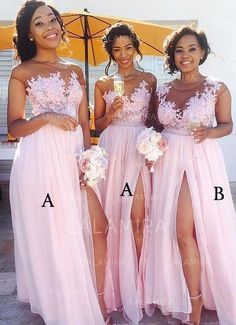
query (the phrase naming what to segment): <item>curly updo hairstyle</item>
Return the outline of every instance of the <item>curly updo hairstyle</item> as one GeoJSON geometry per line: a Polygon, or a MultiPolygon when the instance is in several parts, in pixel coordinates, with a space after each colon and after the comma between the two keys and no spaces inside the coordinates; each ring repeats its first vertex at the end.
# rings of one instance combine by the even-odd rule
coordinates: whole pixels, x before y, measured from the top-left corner
{"type": "Polygon", "coordinates": [[[140,61],[143,57],[143,56],[139,48],[140,44],[140,42],[136,34],[130,25],[120,22],[122,23],[116,23],[111,26],[107,29],[105,34],[102,39],[104,48],[108,54],[109,56],[109,61],[105,68],[105,74],[108,75],[109,69],[113,60],[115,62],[112,52],[113,43],[115,42],[117,38],[121,36],[125,36],[129,37],[132,42],[132,44],[136,50],[137,53],[140,57],[140,61]]]}
{"type": "Polygon", "coordinates": [[[176,72],[179,71],[175,64],[175,60],[174,58],[176,45],[181,38],[186,35],[191,35],[195,36],[202,50],[203,49],[204,50],[204,54],[202,59],[200,60],[199,65],[200,65],[205,62],[206,58],[207,60],[208,55],[211,51],[209,46],[205,32],[201,31],[198,31],[192,27],[188,26],[179,29],[170,34],[165,40],[163,45],[165,53],[165,68],[168,72],[168,73],[172,75],[176,72]]]}
{"type": "Polygon", "coordinates": [[[13,37],[14,46],[16,50],[16,59],[22,62],[26,61],[33,58],[36,54],[36,47],[33,41],[29,39],[30,25],[31,20],[34,13],[40,6],[48,6],[52,10],[56,17],[60,25],[63,32],[62,39],[64,39],[65,31],[62,19],[59,13],[56,9],[51,6],[46,4],[44,1],[36,0],[27,0],[24,4],[20,9],[17,15],[15,22],[16,32],[16,36],[13,37]]]}

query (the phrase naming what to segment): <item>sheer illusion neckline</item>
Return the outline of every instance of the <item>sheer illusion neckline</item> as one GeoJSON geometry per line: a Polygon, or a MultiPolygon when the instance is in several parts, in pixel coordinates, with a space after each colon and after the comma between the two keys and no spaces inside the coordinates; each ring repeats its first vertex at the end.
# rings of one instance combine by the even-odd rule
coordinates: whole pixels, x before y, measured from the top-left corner
{"type": "MultiPolygon", "coordinates": [[[[129,75],[131,76],[126,79],[124,74],[123,78],[124,76],[124,82],[128,83],[129,82],[134,80],[141,76],[144,72],[145,71],[138,71],[138,73],[134,75],[129,75]]],[[[115,73],[112,78],[117,74],[115,73]]]]}
{"type": "MultiPolygon", "coordinates": [[[[144,80],[141,80],[136,87],[133,88],[131,92],[127,94],[123,94],[121,97],[122,99],[122,97],[126,99],[126,100],[131,102],[132,100],[132,96],[133,96],[140,90],[138,89],[142,89],[145,88],[148,93],[150,93],[152,92],[145,87],[149,84],[144,80]]],[[[114,89],[108,89],[110,90],[106,90],[103,95],[104,96],[109,95],[107,94],[115,93],[114,89]]]]}
{"type": "Polygon", "coordinates": [[[208,77],[206,77],[208,76],[204,77],[204,79],[202,79],[199,83],[194,86],[193,86],[190,88],[185,89],[181,89],[177,87],[176,86],[173,82],[174,81],[170,82],[171,87],[177,91],[182,92],[187,92],[192,91],[199,88],[199,87],[207,81],[208,77]]]}
{"type": "Polygon", "coordinates": [[[173,109],[181,114],[186,110],[188,110],[193,102],[194,102],[198,99],[203,97],[205,93],[205,88],[209,80],[209,78],[207,75],[196,87],[186,90],[181,90],[177,89],[173,86],[172,82],[169,83],[170,87],[168,91],[165,96],[166,99],[171,103],[173,103],[173,109]],[[168,98],[171,88],[182,93],[186,94],[186,93],[191,92],[191,95],[187,94],[188,95],[183,98],[182,102],[178,103],[178,104],[169,98],[168,98]],[[200,92],[200,88],[203,84],[204,86],[203,88],[200,92]]]}
{"type": "Polygon", "coordinates": [[[56,65],[53,63],[45,61],[40,61],[32,59],[31,58],[31,62],[36,63],[34,64],[39,64],[46,65],[54,69],[59,70],[57,69],[64,70],[70,70],[71,68],[71,64],[69,63],[58,63],[65,66],[64,67],[56,65]]]}

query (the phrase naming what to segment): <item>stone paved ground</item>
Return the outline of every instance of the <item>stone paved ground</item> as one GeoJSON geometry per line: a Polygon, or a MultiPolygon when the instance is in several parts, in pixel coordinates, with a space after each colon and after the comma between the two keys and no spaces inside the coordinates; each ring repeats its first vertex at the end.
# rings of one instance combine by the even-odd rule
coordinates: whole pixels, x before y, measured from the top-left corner
{"type": "MultiPolygon", "coordinates": [[[[37,315],[30,312],[30,309],[28,304],[17,302],[16,297],[16,285],[13,250],[13,237],[11,220],[10,215],[9,201],[5,190],[2,201],[0,201],[0,325],[44,325],[44,323],[40,316],[37,315]]],[[[145,325],[154,324],[165,325],[169,324],[174,325],[180,322],[163,317],[160,312],[156,311],[152,318],[145,317],[140,324],[147,324],[145,325]]],[[[202,317],[201,324],[214,325],[220,324],[218,322],[216,313],[204,310],[202,317]]],[[[118,324],[127,324],[119,313],[114,313],[113,316],[117,323],[118,324]]],[[[231,183],[232,192],[235,208],[236,206],[236,183],[231,183]]],[[[77,324],[80,325],[91,325],[89,324],[77,324]]]]}

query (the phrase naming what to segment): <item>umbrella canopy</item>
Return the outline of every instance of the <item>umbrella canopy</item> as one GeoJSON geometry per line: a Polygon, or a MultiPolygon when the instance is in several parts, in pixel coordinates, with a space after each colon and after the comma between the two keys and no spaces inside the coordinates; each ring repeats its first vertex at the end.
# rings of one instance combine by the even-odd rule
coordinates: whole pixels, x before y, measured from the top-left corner
{"type": "MultiPolygon", "coordinates": [[[[70,41],[68,46],[61,46],[58,52],[59,56],[74,58],[79,60],[85,62],[85,74],[87,85],[89,82],[89,64],[95,66],[107,60],[107,54],[102,47],[101,39],[104,34],[106,29],[115,23],[120,22],[126,22],[132,26],[139,37],[141,42],[141,50],[144,55],[163,56],[163,50],[162,45],[165,38],[172,30],[166,27],[151,23],[119,17],[106,16],[93,14],[84,9],[84,11],[62,14],[62,16],[67,32],[70,41]]],[[[5,27],[1,27],[0,32],[0,49],[8,49],[13,47],[12,41],[12,37],[14,29],[13,25],[5,27]]],[[[87,87],[88,92],[89,87],[87,87]]]]}
{"type": "Polygon", "coordinates": [[[11,26],[5,26],[1,27],[0,25],[0,50],[9,49],[11,49],[13,47],[12,36],[13,38],[14,29],[15,29],[13,25],[9,25],[11,26]]]}
{"type": "MultiPolygon", "coordinates": [[[[126,22],[132,26],[139,37],[141,42],[141,51],[144,55],[163,56],[163,50],[162,45],[165,38],[172,30],[166,27],[151,23],[119,17],[115,17],[91,14],[85,9],[84,11],[71,13],[62,14],[62,16],[67,32],[70,41],[68,46],[60,47],[58,53],[61,56],[73,58],[85,62],[85,75],[87,86],[87,98],[89,98],[89,64],[95,66],[107,60],[107,54],[103,48],[101,39],[104,34],[106,29],[115,23],[120,22],[126,22]]],[[[5,27],[0,27],[0,50],[13,48],[13,44],[12,39],[14,31],[14,26],[12,25],[5,27]]]]}
{"type": "Polygon", "coordinates": [[[62,17],[70,40],[70,44],[67,49],[65,48],[60,51],[61,55],[64,56],[68,55],[68,49],[71,53],[70,57],[76,58],[85,62],[85,72],[87,83],[89,79],[88,64],[95,66],[107,60],[107,54],[102,47],[101,39],[105,32],[105,29],[118,22],[126,22],[132,26],[140,39],[141,43],[141,50],[144,55],[163,56],[163,49],[162,45],[165,38],[172,30],[166,27],[151,23],[119,17],[106,16],[100,15],[95,15],[88,12],[85,8],[83,12],[67,13],[63,14],[62,17]]]}
{"type": "Polygon", "coordinates": [[[115,23],[120,22],[126,22],[132,26],[139,37],[141,42],[141,50],[144,55],[150,55],[159,56],[163,55],[163,49],[162,45],[165,38],[172,30],[166,27],[151,23],[119,17],[103,16],[90,14],[86,9],[82,12],[74,13],[66,13],[62,15],[63,20],[70,40],[69,48],[60,51],[63,53],[68,54],[68,49],[72,52],[70,56],[83,61],[87,60],[89,64],[95,66],[107,60],[107,55],[101,46],[101,39],[104,34],[106,29],[115,23]],[[86,51],[82,50],[86,41],[88,44],[88,56],[86,59],[86,51]]]}

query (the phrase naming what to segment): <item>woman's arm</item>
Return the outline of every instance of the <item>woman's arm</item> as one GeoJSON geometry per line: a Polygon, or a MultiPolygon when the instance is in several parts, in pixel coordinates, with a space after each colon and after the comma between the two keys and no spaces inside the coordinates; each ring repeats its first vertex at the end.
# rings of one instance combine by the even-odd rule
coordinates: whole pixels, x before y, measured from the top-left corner
{"type": "Polygon", "coordinates": [[[219,138],[227,135],[231,133],[233,128],[233,123],[231,113],[231,95],[227,87],[225,86],[223,90],[219,95],[219,97],[217,101],[215,109],[216,109],[216,116],[217,126],[213,128],[212,129],[211,137],[214,138],[219,138]]]}
{"type": "Polygon", "coordinates": [[[103,97],[102,90],[101,92],[100,86],[102,82],[102,81],[98,80],[95,85],[95,89],[94,96],[95,103],[94,107],[95,121],[96,131],[97,129],[100,133],[101,132],[112,122],[114,112],[123,108],[123,102],[121,98],[122,97],[117,96],[113,101],[107,113],[106,110],[106,103],[103,97]]]}
{"type": "Polygon", "coordinates": [[[76,66],[76,70],[79,81],[83,92],[83,96],[81,101],[80,104],[78,112],[78,121],[81,126],[83,134],[84,142],[84,147],[85,149],[89,149],[91,147],[90,134],[89,116],[88,101],[86,93],[86,86],[84,78],[82,69],[80,67],[76,66]]]}
{"type": "Polygon", "coordinates": [[[215,108],[216,116],[217,126],[216,126],[212,128],[199,128],[195,131],[194,132],[194,139],[195,137],[197,143],[201,143],[203,141],[207,138],[220,138],[225,136],[231,133],[233,128],[233,123],[231,113],[231,95],[228,89],[224,84],[222,87],[223,88],[219,93],[215,108]]]}
{"type": "Polygon", "coordinates": [[[90,131],[89,120],[88,107],[88,103],[86,94],[86,90],[85,85],[81,85],[83,92],[83,96],[80,104],[79,111],[79,123],[81,126],[83,134],[84,142],[84,147],[85,149],[89,149],[91,147],[90,140],[90,131]]]}
{"type": "Polygon", "coordinates": [[[14,138],[23,137],[32,133],[36,131],[40,128],[45,125],[49,122],[47,116],[39,116],[29,119],[31,120],[26,120],[25,116],[25,112],[26,96],[25,88],[22,82],[16,79],[10,79],[9,83],[8,92],[8,106],[7,110],[8,114],[8,131],[14,138]]]}

